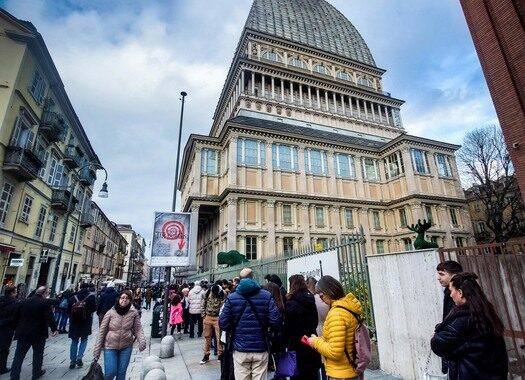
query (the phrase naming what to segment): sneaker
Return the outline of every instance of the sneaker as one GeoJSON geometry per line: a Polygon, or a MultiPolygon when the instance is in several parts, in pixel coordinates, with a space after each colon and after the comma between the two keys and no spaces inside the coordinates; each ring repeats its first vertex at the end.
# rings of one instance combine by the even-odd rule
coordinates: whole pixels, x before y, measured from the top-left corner
{"type": "Polygon", "coordinates": [[[71,363],[70,361],[69,369],[75,369],[76,364],[73,360],[71,363]]]}
{"type": "Polygon", "coordinates": [[[36,380],[42,377],[46,372],[46,370],[45,369],[41,369],[37,374],[32,376],[32,380],[36,380]]]}
{"type": "Polygon", "coordinates": [[[76,362],[76,364],[79,368],[82,367],[83,367],[83,363],[81,359],[78,359],[76,362]]]}
{"type": "Polygon", "coordinates": [[[201,365],[206,363],[209,362],[209,358],[210,356],[209,354],[205,354],[203,358],[200,362],[201,365]]]}

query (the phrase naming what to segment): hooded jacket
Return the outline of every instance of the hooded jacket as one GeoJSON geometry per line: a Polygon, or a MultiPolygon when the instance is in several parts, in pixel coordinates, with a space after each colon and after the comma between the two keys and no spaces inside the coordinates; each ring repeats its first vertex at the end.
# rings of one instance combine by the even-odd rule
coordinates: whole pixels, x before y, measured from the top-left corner
{"type": "Polygon", "coordinates": [[[437,355],[447,360],[449,380],[474,380],[478,379],[489,380],[502,380],[507,379],[508,361],[504,338],[496,336],[481,334],[474,324],[471,314],[467,307],[456,307],[437,328],[431,342],[432,351],[437,355]]]}
{"type": "Polygon", "coordinates": [[[109,310],[105,315],[100,326],[94,350],[93,357],[98,360],[102,348],[109,349],[115,349],[119,350],[125,348],[133,346],[134,340],[137,339],[139,343],[139,349],[142,350],[146,348],[146,342],[138,311],[132,305],[128,312],[123,315],[118,314],[114,307],[109,310]]]}
{"type": "Polygon", "coordinates": [[[315,339],[312,345],[325,359],[326,375],[337,378],[352,378],[359,375],[351,365],[345,353],[345,347],[350,357],[354,357],[354,337],[358,322],[354,316],[346,310],[335,306],[341,306],[354,312],[359,315],[363,314],[362,308],[360,303],[351,292],[344,297],[335,301],[331,305],[326,318],[323,329],[323,336],[315,339]]]}
{"type": "Polygon", "coordinates": [[[196,285],[189,291],[188,295],[189,311],[190,314],[202,314],[203,303],[204,299],[205,293],[201,286],[200,285],[196,285]]]}
{"type": "Polygon", "coordinates": [[[278,327],[281,323],[281,315],[270,292],[261,288],[253,279],[246,278],[241,280],[235,291],[228,296],[225,303],[219,319],[219,325],[221,330],[233,332],[233,347],[235,351],[244,352],[264,352],[268,350],[266,338],[266,333],[269,327],[278,327]],[[255,314],[246,298],[250,298],[264,326],[261,326],[255,314]],[[236,321],[237,323],[234,331],[232,331],[236,321]],[[240,314],[245,305],[244,313],[240,314]]]}

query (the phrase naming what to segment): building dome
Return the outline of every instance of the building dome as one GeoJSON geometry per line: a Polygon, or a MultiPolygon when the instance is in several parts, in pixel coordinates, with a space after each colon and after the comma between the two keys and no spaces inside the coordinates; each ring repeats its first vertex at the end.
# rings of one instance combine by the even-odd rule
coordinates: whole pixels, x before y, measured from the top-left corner
{"type": "Polygon", "coordinates": [[[375,67],[375,63],[369,48],[360,34],[350,21],[334,7],[325,0],[254,0],[245,27],[250,29],[305,45],[354,60],[375,67]]]}

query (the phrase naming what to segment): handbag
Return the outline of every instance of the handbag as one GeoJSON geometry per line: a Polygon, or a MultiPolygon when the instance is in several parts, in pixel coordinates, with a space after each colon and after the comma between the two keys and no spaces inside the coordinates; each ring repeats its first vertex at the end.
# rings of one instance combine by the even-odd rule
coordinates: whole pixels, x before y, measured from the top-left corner
{"type": "Polygon", "coordinates": [[[90,366],[88,373],[80,380],[102,380],[104,379],[104,375],[102,369],[100,365],[97,361],[93,361],[90,366]]]}
{"type": "Polygon", "coordinates": [[[297,376],[299,372],[297,365],[297,357],[295,351],[285,351],[287,352],[277,353],[275,355],[277,361],[276,366],[275,377],[288,377],[297,376]]]}

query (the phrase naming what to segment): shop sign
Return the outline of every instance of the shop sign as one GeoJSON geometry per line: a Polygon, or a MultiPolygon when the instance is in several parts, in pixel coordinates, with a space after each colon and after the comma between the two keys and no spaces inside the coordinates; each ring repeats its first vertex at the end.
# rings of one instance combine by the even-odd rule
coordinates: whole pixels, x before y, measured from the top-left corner
{"type": "Polygon", "coordinates": [[[18,258],[12,258],[11,260],[10,258],[10,262],[9,266],[14,267],[20,267],[24,265],[24,259],[18,258]]]}

